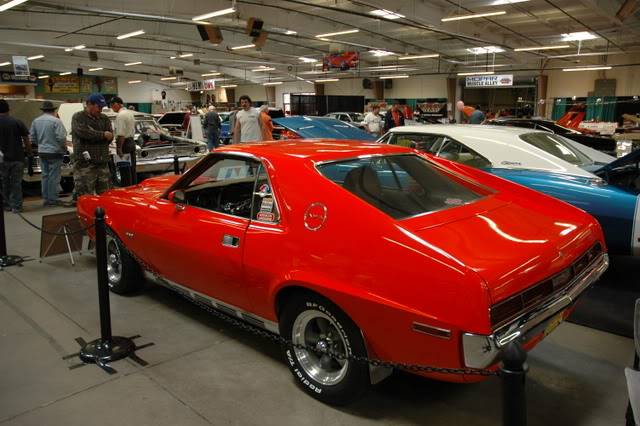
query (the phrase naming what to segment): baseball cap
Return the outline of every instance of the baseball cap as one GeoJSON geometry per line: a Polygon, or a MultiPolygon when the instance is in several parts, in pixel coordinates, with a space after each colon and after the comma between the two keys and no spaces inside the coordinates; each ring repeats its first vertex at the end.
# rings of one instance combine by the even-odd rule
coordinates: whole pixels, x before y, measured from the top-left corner
{"type": "Polygon", "coordinates": [[[93,103],[99,105],[100,108],[104,108],[107,105],[104,96],[99,93],[92,93],[87,99],[87,103],[93,103]]]}
{"type": "Polygon", "coordinates": [[[111,99],[110,104],[118,103],[119,104],[124,105],[123,99],[117,96],[111,99]]]}

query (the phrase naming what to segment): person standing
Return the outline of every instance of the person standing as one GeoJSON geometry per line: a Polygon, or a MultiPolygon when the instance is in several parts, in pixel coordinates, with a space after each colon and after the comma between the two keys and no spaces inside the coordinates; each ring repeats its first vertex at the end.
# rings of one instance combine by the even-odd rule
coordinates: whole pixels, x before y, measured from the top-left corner
{"type": "Polygon", "coordinates": [[[371,111],[365,116],[363,123],[364,130],[370,134],[376,137],[380,137],[382,128],[381,124],[382,122],[382,118],[379,113],[380,111],[380,105],[375,104],[371,107],[371,111]]]}
{"type": "Polygon", "coordinates": [[[208,111],[204,118],[204,128],[207,133],[207,146],[209,151],[219,147],[220,142],[219,141],[219,131],[221,127],[221,121],[218,114],[215,111],[215,106],[209,106],[208,111]]]}
{"type": "Polygon", "coordinates": [[[470,115],[469,120],[469,124],[480,124],[486,119],[485,114],[482,112],[480,104],[476,106],[475,111],[470,115]]]}
{"type": "Polygon", "coordinates": [[[243,95],[239,98],[242,108],[236,115],[234,131],[234,143],[238,143],[257,142],[262,140],[264,129],[264,124],[259,111],[252,107],[250,96],[243,95]]]}
{"type": "Polygon", "coordinates": [[[72,118],[73,158],[75,190],[74,200],[83,195],[100,194],[110,188],[110,173],[108,164],[111,158],[109,151],[109,146],[114,137],[110,119],[100,111],[107,105],[104,98],[99,92],[88,96],[84,110],[75,113],[72,118]]]}
{"type": "Polygon", "coordinates": [[[238,111],[238,107],[233,107],[232,112],[230,113],[228,122],[229,122],[228,140],[228,144],[230,144],[233,142],[233,138],[236,119],[236,115],[238,111]]]}
{"type": "Polygon", "coordinates": [[[263,121],[264,125],[264,129],[263,140],[268,141],[274,140],[272,134],[274,126],[271,118],[268,113],[269,109],[268,105],[262,105],[260,108],[260,115],[263,121]]]}
{"type": "Polygon", "coordinates": [[[32,122],[30,133],[30,139],[38,145],[38,154],[42,175],[42,182],[41,182],[43,202],[43,206],[61,206],[63,203],[59,198],[58,186],[61,178],[61,171],[64,154],[67,152],[66,141],[66,137],[67,133],[61,120],[55,116],[56,107],[49,101],[45,101],[40,109],[43,111],[43,114],[32,122]]]}
{"type": "Polygon", "coordinates": [[[135,117],[134,112],[124,107],[124,103],[122,99],[116,96],[111,101],[111,107],[113,111],[117,113],[114,128],[117,146],[117,154],[120,160],[124,160],[125,154],[129,154],[130,158],[128,162],[124,161],[116,162],[116,166],[119,168],[122,186],[129,186],[137,184],[136,159],[136,146],[134,138],[135,134],[135,117]]]}
{"type": "Polygon", "coordinates": [[[12,211],[17,214],[23,210],[22,203],[22,183],[25,165],[24,157],[25,151],[30,162],[33,157],[31,145],[29,138],[29,132],[23,122],[9,115],[10,110],[9,105],[4,99],[0,99],[0,155],[0,176],[2,180],[2,185],[3,207],[5,211],[12,211]]]}
{"type": "Polygon", "coordinates": [[[384,128],[385,132],[390,130],[391,128],[400,126],[404,126],[405,123],[403,114],[400,108],[400,104],[397,100],[393,104],[392,109],[386,113],[384,123],[384,128]]]}

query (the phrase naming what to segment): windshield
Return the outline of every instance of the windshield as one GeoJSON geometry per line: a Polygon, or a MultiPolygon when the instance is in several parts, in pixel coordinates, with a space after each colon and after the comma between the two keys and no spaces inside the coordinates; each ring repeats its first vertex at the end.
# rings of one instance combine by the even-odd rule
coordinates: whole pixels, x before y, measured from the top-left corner
{"type": "Polygon", "coordinates": [[[143,120],[139,119],[135,121],[136,133],[141,133],[149,131],[161,131],[162,129],[157,123],[155,120],[149,119],[145,119],[143,120]]]}
{"type": "Polygon", "coordinates": [[[572,146],[560,136],[554,134],[544,133],[528,133],[520,135],[520,139],[554,156],[577,166],[584,166],[592,164],[593,160],[572,146]]]}
{"type": "Polygon", "coordinates": [[[399,220],[422,214],[454,207],[470,203],[487,195],[491,192],[486,190],[432,165],[425,159],[416,155],[391,155],[385,156],[353,159],[345,161],[335,162],[319,166],[320,173],[327,178],[393,218],[399,220]]]}
{"type": "Polygon", "coordinates": [[[349,113],[348,115],[350,116],[353,121],[359,122],[364,121],[364,115],[359,113],[349,113]]]}

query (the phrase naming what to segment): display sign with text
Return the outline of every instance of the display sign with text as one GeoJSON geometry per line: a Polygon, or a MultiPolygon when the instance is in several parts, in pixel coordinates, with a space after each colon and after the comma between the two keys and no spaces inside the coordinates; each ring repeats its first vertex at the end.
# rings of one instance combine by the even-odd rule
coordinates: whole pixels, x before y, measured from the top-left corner
{"type": "Polygon", "coordinates": [[[20,76],[29,76],[30,74],[29,66],[28,61],[26,56],[13,56],[12,59],[14,70],[15,75],[20,76]]]}
{"type": "Polygon", "coordinates": [[[197,81],[193,81],[188,83],[187,88],[190,91],[215,90],[215,80],[211,80],[197,81]]]}
{"type": "Polygon", "coordinates": [[[9,73],[5,72],[5,73],[0,74],[0,81],[3,83],[8,83],[29,84],[33,84],[33,85],[37,84],[37,77],[32,74],[24,76],[19,76],[13,73],[9,73]]]}
{"type": "Polygon", "coordinates": [[[45,93],[50,93],[54,94],[59,93],[79,93],[79,84],[77,76],[55,76],[47,78],[44,82],[45,93]]]}
{"type": "Polygon", "coordinates": [[[513,85],[513,75],[485,75],[481,76],[470,76],[466,77],[466,87],[480,87],[511,86],[513,85]]]}

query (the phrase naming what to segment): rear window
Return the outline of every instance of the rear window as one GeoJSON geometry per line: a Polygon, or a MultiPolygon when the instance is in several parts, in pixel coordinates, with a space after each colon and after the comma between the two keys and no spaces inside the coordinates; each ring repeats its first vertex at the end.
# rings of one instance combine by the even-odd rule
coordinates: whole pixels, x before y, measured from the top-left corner
{"type": "Polygon", "coordinates": [[[465,180],[431,164],[425,159],[416,155],[393,155],[387,156],[354,159],[321,165],[318,169],[322,175],[395,219],[399,220],[431,212],[450,208],[470,203],[489,195],[491,191],[465,180]]]}
{"type": "Polygon", "coordinates": [[[520,139],[554,156],[577,166],[584,166],[592,164],[593,162],[590,158],[572,146],[561,137],[554,134],[544,133],[529,133],[520,135],[520,139]]]}

